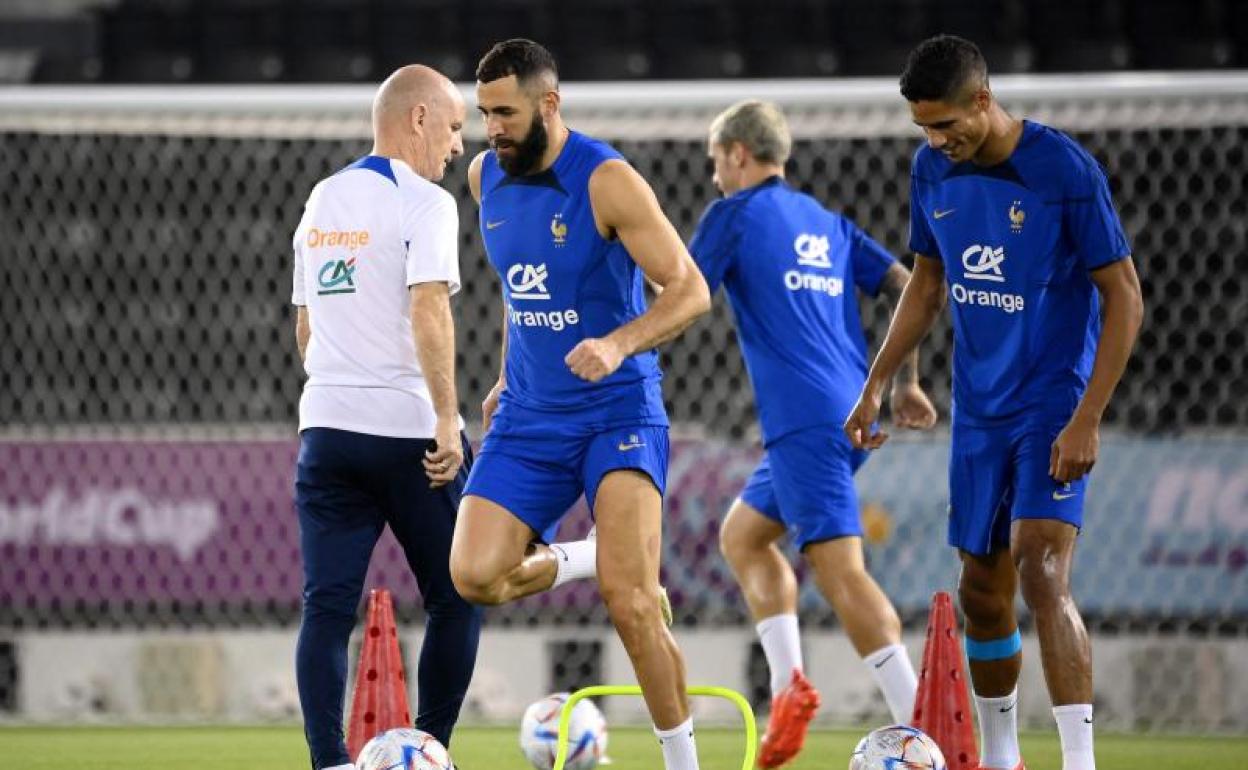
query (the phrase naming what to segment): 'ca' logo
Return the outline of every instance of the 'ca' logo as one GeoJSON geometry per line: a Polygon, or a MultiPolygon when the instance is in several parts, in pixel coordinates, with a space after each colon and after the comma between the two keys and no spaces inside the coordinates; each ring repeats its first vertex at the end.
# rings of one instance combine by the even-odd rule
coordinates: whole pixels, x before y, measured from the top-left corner
{"type": "Polygon", "coordinates": [[[519,263],[512,266],[507,272],[507,279],[511,292],[511,298],[515,300],[550,300],[550,295],[545,285],[548,275],[546,264],[532,265],[519,263]]]}
{"type": "Polygon", "coordinates": [[[830,268],[831,264],[828,254],[829,250],[828,237],[806,233],[802,233],[794,240],[794,249],[798,255],[798,264],[811,267],[830,268]]]}
{"type": "Polygon", "coordinates": [[[975,245],[966,249],[962,255],[962,259],[967,279],[1001,282],[1005,281],[1001,268],[1004,258],[1004,247],[996,247],[975,245]]]}
{"type": "Polygon", "coordinates": [[[323,265],[318,273],[319,295],[345,294],[354,293],[356,289],[353,278],[356,267],[356,259],[353,257],[347,260],[330,260],[323,265]]]}

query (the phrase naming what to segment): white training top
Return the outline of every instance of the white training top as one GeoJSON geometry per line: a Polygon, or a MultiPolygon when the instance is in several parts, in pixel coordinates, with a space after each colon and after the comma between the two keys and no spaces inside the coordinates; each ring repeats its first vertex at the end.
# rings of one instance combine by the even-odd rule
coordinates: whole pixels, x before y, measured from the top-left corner
{"type": "Polygon", "coordinates": [[[307,307],[312,331],[304,365],[308,376],[300,403],[300,429],[323,427],[389,437],[431,438],[435,435],[436,413],[418,361],[410,314],[409,286],[429,282],[446,282],[452,295],[460,288],[458,261],[458,210],[452,194],[421,177],[400,160],[369,155],[315,185],[293,239],[294,258],[293,304],[307,307]]]}

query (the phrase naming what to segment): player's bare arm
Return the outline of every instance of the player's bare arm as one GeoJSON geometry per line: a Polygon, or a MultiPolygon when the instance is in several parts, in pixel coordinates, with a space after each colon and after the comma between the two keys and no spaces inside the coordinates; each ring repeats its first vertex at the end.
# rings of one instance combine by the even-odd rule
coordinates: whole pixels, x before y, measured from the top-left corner
{"type": "Polygon", "coordinates": [[[663,213],[651,188],[632,167],[623,161],[611,160],[600,165],[590,178],[589,191],[597,225],[603,237],[619,239],[648,280],[662,287],[662,291],[646,312],[602,338],[582,340],[564,360],[576,375],[591,382],[598,381],[615,371],[625,358],[674,338],[711,307],[706,283],[676,231],[663,213]]]}
{"type": "Polygon", "coordinates": [[[296,314],[296,339],[298,352],[301,360],[306,362],[306,354],[311,335],[310,316],[308,310],[305,306],[298,306],[296,314]]]}
{"type": "Polygon", "coordinates": [[[437,448],[426,453],[424,465],[432,487],[441,486],[453,480],[463,462],[463,451],[459,433],[458,403],[454,373],[455,349],[454,326],[449,301],[449,288],[445,282],[428,282],[410,286],[410,314],[417,354],[430,394],[436,416],[435,440],[437,448]]]}
{"type": "MultiPolygon", "coordinates": [[[[482,403],[482,433],[488,432],[493,414],[497,409],[501,393],[505,388],[505,363],[507,354],[508,328],[506,309],[504,304],[502,317],[499,373],[498,378],[487,394],[482,403]]],[[[481,165],[487,153],[483,151],[475,156],[471,162],[468,171],[468,179],[470,191],[474,200],[479,204],[481,195],[480,191],[481,165]]]]}
{"type": "Polygon", "coordinates": [[[946,299],[943,265],[939,259],[916,254],[914,269],[899,301],[884,342],[871,368],[859,399],[845,424],[844,429],[852,445],[857,448],[876,449],[887,440],[889,434],[872,429],[878,417],[885,388],[934,324],[943,309],[946,299]]]}
{"type": "Polygon", "coordinates": [[[1093,367],[1086,391],[1070,420],[1052,445],[1049,473],[1059,482],[1075,481],[1088,473],[1096,461],[1099,449],[1099,427],[1105,408],[1124,371],[1134,345],[1143,318],[1143,304],[1139,280],[1132,259],[1126,258],[1091,272],[1090,276],[1100,293],[1102,308],[1102,326],[1093,367]]]}
{"type": "Polygon", "coordinates": [[[501,331],[501,340],[498,378],[487,394],[482,403],[482,434],[488,432],[494,414],[498,407],[502,391],[506,388],[505,367],[508,345],[508,322],[505,304],[503,308],[501,331]]]}
{"type": "MultiPolygon", "coordinates": [[[[920,385],[918,373],[918,346],[904,358],[897,374],[893,379],[890,401],[894,423],[899,427],[923,430],[929,429],[935,425],[937,418],[936,410],[920,385]]],[[[879,290],[897,307],[910,279],[910,271],[900,263],[894,263],[885,274],[879,290]]]]}

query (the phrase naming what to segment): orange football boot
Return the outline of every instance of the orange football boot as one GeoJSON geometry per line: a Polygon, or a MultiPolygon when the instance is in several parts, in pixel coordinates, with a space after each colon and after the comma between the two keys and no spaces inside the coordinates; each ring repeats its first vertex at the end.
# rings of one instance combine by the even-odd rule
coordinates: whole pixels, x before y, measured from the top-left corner
{"type": "Polygon", "coordinates": [[[757,762],[760,768],[776,768],[793,759],[802,749],[809,725],[821,703],[819,694],[800,670],[794,669],[790,684],[772,699],[770,716],[767,729],[761,741],[757,762]]]}

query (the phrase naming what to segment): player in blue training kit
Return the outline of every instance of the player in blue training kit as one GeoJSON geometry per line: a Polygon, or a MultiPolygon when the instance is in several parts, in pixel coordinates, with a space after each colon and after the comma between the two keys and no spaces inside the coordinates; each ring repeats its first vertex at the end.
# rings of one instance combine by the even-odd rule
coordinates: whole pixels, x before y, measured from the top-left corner
{"type": "Polygon", "coordinates": [[[1075,540],[1082,523],[1086,477],[1097,457],[1100,419],[1129,357],[1143,315],[1139,283],[1105,177],[1095,160],[1070,137],[1047,126],[1012,118],[992,97],[984,58],[972,42],[941,35],[924,42],[911,53],[900,87],[928,141],[915,155],[911,171],[911,248],[917,253],[914,273],[845,431],[856,446],[875,448],[885,439],[872,430],[884,382],[933,323],[949,298],[954,326],[953,419],[950,464],[949,543],[960,550],[963,566],[958,593],[966,616],[966,644],[983,739],[982,768],[1021,768],[1016,731],[1016,685],[1021,662],[1021,644],[1013,609],[1017,587],[1034,616],[1043,665],[1062,744],[1065,770],[1093,769],[1091,645],[1068,586],[1075,540]]]}
{"type": "MultiPolygon", "coordinates": [[[[764,457],[721,526],[721,549],[743,590],[770,668],[772,699],[771,718],[758,755],[761,768],[777,767],[797,755],[820,698],[804,675],[797,619],[797,581],[791,566],[777,544],[787,532],[812,568],[821,593],[829,601],[885,697],[895,722],[911,721],[917,679],[900,640],[900,621],[891,603],[864,567],[861,520],[852,476],[867,454],[851,447],[841,428],[865,379],[868,359],[855,290],[899,298],[910,273],[856,225],[785,183],[784,168],[792,143],[783,115],[774,105],[748,100],[732,106],[712,122],[708,144],[716,185],[726,197],[707,208],[690,248],[712,291],[723,284],[735,314],[741,348],[753,384],[765,447],[764,457]]],[[[894,387],[891,398],[895,421],[908,427],[931,427],[937,415],[917,382],[913,356],[894,387]]]]}
{"type": "Polygon", "coordinates": [[[477,68],[478,100],[491,149],[476,157],[469,171],[470,188],[480,203],[481,232],[491,263],[502,280],[505,318],[503,373],[484,404],[485,438],[465,491],[452,548],[451,571],[460,593],[476,604],[498,604],[597,573],[601,594],[641,684],[669,770],[695,770],[697,761],[685,688],[684,661],[661,616],[659,577],[662,495],[666,482],[668,438],[655,345],[675,336],[710,306],[706,285],[646,183],[610,146],[566,128],[560,115],[556,64],[547,50],[528,40],[511,40],[491,48],[477,68]],[[559,520],[583,493],[595,518],[598,539],[548,546],[559,520]],[[643,285],[646,276],[664,290],[652,306],[646,307],[643,285]]]}

